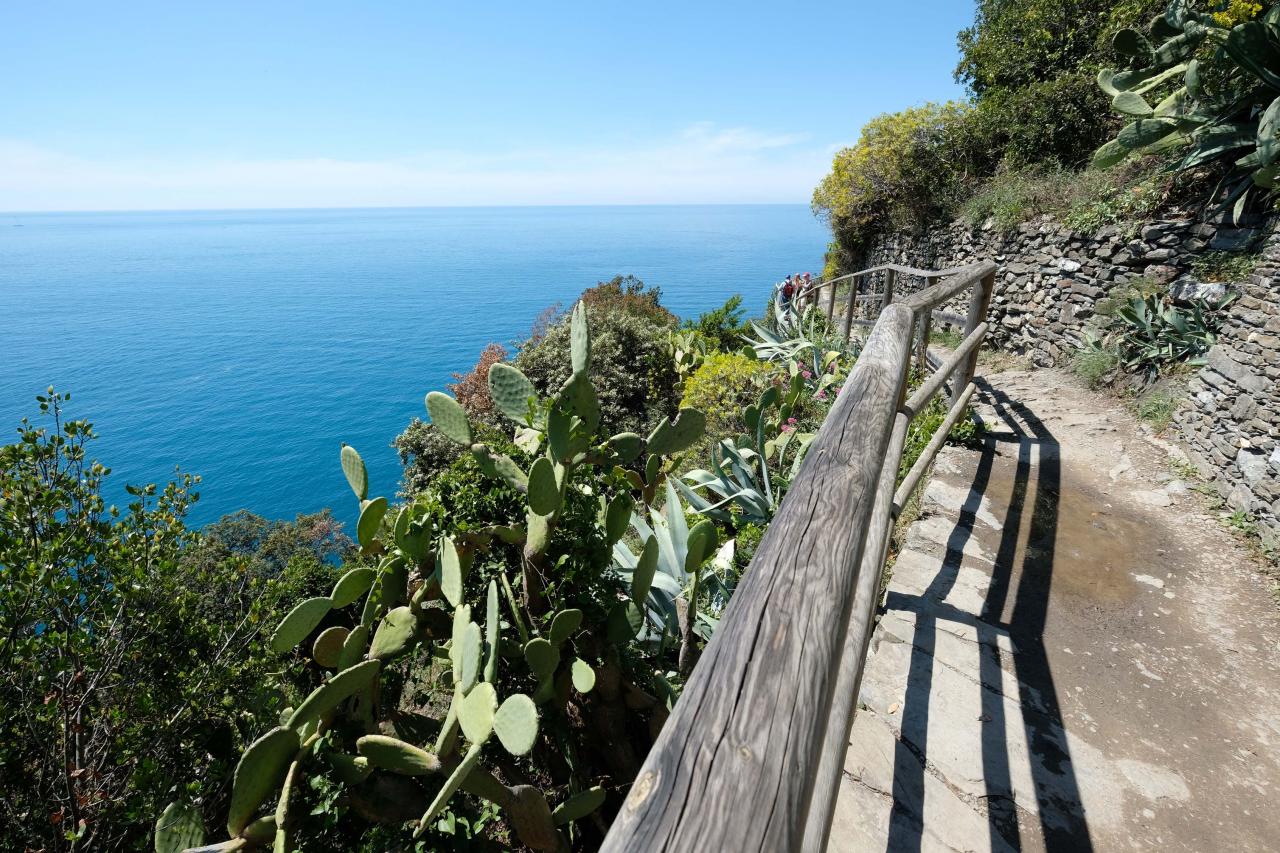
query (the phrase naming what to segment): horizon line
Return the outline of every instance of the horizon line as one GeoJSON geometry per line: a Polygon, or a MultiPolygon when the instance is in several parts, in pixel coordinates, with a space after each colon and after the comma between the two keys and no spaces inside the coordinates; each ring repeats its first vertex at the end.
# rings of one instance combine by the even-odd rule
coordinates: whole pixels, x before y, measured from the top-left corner
{"type": "Polygon", "coordinates": [[[753,207],[810,206],[808,202],[651,202],[563,203],[542,203],[383,205],[348,205],[293,207],[214,207],[168,208],[161,207],[9,210],[0,209],[0,216],[67,214],[149,213],[275,212],[419,210],[458,209],[609,207],[753,207]]]}

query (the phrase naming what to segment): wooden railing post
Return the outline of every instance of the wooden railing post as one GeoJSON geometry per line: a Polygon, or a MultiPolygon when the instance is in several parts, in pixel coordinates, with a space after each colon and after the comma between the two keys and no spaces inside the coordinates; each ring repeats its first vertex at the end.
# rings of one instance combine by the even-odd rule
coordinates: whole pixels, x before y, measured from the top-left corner
{"type": "Polygon", "coordinates": [[[896,271],[888,268],[885,272],[885,280],[881,305],[881,312],[892,303],[894,295],[896,279],[896,271]]]}
{"type": "Polygon", "coordinates": [[[828,320],[834,325],[835,317],[835,312],[836,290],[838,289],[835,283],[829,284],[829,289],[827,311],[828,320]]]}
{"type": "MultiPolygon", "coordinates": [[[[973,287],[964,334],[966,338],[985,320],[993,293],[995,278],[995,269],[988,273],[973,287]]],[[[974,347],[971,353],[961,367],[960,374],[952,382],[950,399],[954,404],[976,373],[980,347],[974,347]]]]}
{"type": "MultiPolygon", "coordinates": [[[[917,345],[917,368],[922,372],[928,370],[928,349],[931,333],[932,317],[933,313],[932,309],[926,309],[918,319],[919,333],[917,345]]],[[[938,280],[936,276],[928,276],[926,280],[926,290],[934,286],[938,280]]]]}
{"type": "Polygon", "coordinates": [[[858,295],[860,278],[856,276],[850,279],[849,297],[845,313],[843,333],[846,340],[851,336],[855,307],[858,295]]]}

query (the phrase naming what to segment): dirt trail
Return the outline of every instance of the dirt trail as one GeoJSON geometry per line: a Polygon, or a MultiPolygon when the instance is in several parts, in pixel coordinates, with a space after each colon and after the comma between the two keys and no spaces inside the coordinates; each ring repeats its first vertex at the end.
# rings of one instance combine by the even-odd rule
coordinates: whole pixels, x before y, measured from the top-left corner
{"type": "Polygon", "coordinates": [[[1280,615],[1254,560],[1171,471],[1168,446],[1147,436],[1117,403],[1082,389],[1064,373],[1008,371],[989,378],[976,410],[991,429],[981,450],[944,449],[894,572],[864,681],[829,850],[851,851],[1276,851],[1280,844],[1280,615]]]}

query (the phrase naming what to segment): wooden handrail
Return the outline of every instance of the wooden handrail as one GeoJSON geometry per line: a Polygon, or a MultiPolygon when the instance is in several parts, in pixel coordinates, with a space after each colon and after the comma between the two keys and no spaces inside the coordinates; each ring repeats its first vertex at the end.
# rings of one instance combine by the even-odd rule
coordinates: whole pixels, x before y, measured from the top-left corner
{"type": "MultiPolygon", "coordinates": [[[[878,598],[879,584],[893,521],[901,510],[902,496],[914,488],[966,407],[974,388],[971,381],[994,283],[996,265],[988,262],[933,272],[890,264],[846,277],[882,270],[941,282],[893,303],[893,282],[887,282],[878,319],[776,515],[606,837],[602,851],[820,851],[825,848],[878,598]],[[927,363],[928,322],[934,310],[968,288],[972,289],[964,343],[907,403],[907,377],[919,330],[927,363]],[[952,376],[952,389],[959,389],[946,417],[900,488],[897,481],[909,423],[952,376]]],[[[849,291],[849,322],[858,289],[849,291]]]]}

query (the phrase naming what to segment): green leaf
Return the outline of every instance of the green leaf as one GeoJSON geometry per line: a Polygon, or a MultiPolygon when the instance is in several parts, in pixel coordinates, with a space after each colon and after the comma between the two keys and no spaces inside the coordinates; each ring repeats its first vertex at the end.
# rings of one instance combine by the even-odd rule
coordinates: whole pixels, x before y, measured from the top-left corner
{"type": "Polygon", "coordinates": [[[623,432],[608,439],[608,444],[615,454],[619,464],[626,464],[637,458],[643,450],[644,445],[642,437],[633,432],[623,432]]]}
{"type": "Polygon", "coordinates": [[[358,499],[362,501],[367,498],[368,486],[368,478],[366,468],[359,454],[353,447],[343,444],[341,450],[340,459],[342,469],[351,488],[358,499]]]}
{"type": "Polygon", "coordinates": [[[340,609],[353,603],[370,589],[377,575],[373,569],[365,567],[358,567],[346,572],[335,585],[330,596],[332,609],[340,609]]]}
{"type": "Polygon", "coordinates": [[[270,644],[271,649],[278,653],[286,652],[294,648],[313,631],[331,610],[331,600],[327,597],[316,597],[305,600],[297,605],[280,623],[273,634],[270,644]]]}
{"type": "Polygon", "coordinates": [[[1128,149],[1138,149],[1156,142],[1175,130],[1177,125],[1175,120],[1162,117],[1156,117],[1137,120],[1125,126],[1118,134],[1117,141],[1128,149]]]}
{"type": "Polygon", "coordinates": [[[487,597],[485,627],[488,652],[484,670],[484,680],[491,683],[495,682],[500,641],[499,608],[497,583],[492,579],[489,584],[487,597]]]}
{"type": "Polygon", "coordinates": [[[506,699],[498,709],[493,720],[493,730],[506,751],[515,756],[522,756],[528,753],[535,745],[538,729],[538,713],[535,703],[525,694],[514,694],[506,699]]]}
{"type": "Polygon", "coordinates": [[[664,418],[646,440],[648,453],[664,456],[668,456],[689,448],[701,438],[705,431],[705,417],[700,411],[690,408],[680,408],[675,421],[664,418]]]}
{"type": "Polygon", "coordinates": [[[357,524],[357,538],[362,548],[367,549],[371,548],[376,538],[388,507],[386,498],[380,496],[364,503],[357,524]]]}
{"type": "Polygon", "coordinates": [[[1280,68],[1280,53],[1270,39],[1265,25],[1258,21],[1250,21],[1236,26],[1229,32],[1224,47],[1225,51],[1241,66],[1251,72],[1260,80],[1273,89],[1280,90],[1280,75],[1274,69],[1280,68]]]}
{"type": "Polygon", "coordinates": [[[458,685],[463,692],[467,693],[475,687],[479,679],[483,652],[482,634],[480,626],[473,622],[468,622],[463,632],[458,685]]]}
{"type": "Polygon", "coordinates": [[[441,392],[433,391],[426,395],[425,403],[431,421],[444,435],[460,445],[469,447],[472,442],[472,434],[467,414],[461,405],[453,398],[441,392]]]}
{"type": "Polygon", "coordinates": [[[478,763],[482,750],[482,744],[476,744],[472,745],[465,756],[444,784],[420,820],[414,834],[414,838],[419,838],[430,826],[432,822],[443,810],[452,796],[478,763]]]}
{"type": "Polygon", "coordinates": [[[1130,28],[1125,28],[1120,30],[1113,36],[1112,45],[1117,52],[1127,56],[1145,59],[1150,57],[1154,52],[1150,43],[1142,33],[1130,28]]]}
{"type": "Polygon", "coordinates": [[[1277,133],[1280,129],[1280,97],[1276,97],[1269,105],[1260,118],[1257,133],[1257,149],[1262,167],[1269,166],[1280,156],[1280,139],[1277,139],[1277,133]]]}
{"type": "Polygon", "coordinates": [[[227,823],[228,832],[234,838],[241,834],[269,793],[281,784],[288,764],[300,747],[297,730],[289,727],[276,727],[252,743],[241,756],[235,771],[227,823]]]}
{"type": "Polygon", "coordinates": [[[344,642],[338,664],[338,670],[344,670],[350,668],[360,661],[364,657],[369,637],[369,628],[364,625],[358,625],[350,631],[344,642]]]}
{"type": "Polygon", "coordinates": [[[717,534],[714,522],[709,519],[703,519],[690,530],[688,538],[688,548],[684,567],[687,574],[694,574],[702,563],[717,548],[717,534]]]}

